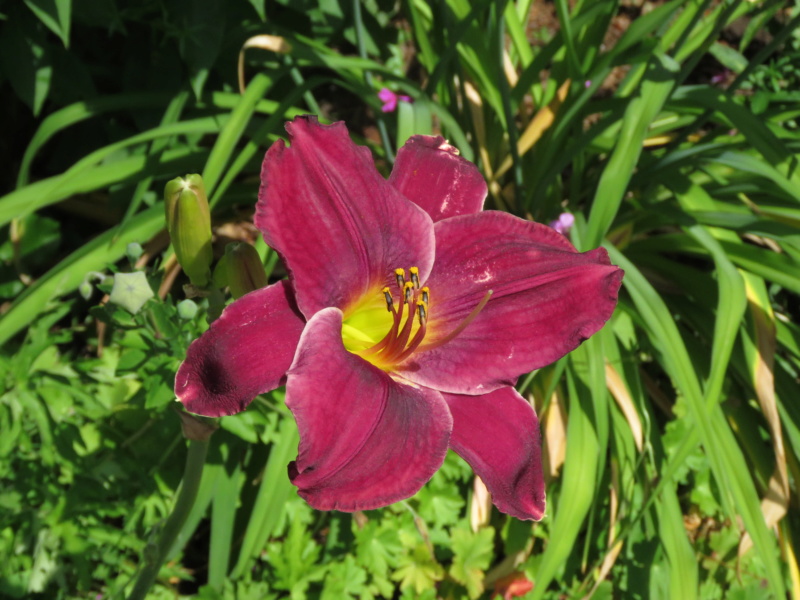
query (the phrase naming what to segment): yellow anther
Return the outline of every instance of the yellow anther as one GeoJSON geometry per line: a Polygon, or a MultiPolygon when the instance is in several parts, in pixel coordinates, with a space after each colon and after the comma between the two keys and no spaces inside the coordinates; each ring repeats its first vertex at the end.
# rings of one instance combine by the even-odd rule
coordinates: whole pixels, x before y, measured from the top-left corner
{"type": "Polygon", "coordinates": [[[395,274],[398,287],[402,289],[405,281],[405,270],[402,268],[399,268],[395,269],[395,274]]]}
{"type": "Polygon", "coordinates": [[[386,302],[387,306],[387,310],[391,312],[393,309],[393,299],[391,295],[390,288],[387,286],[382,289],[382,294],[383,292],[386,302]]]}
{"type": "Polygon", "coordinates": [[[409,268],[410,274],[410,278],[413,283],[415,288],[420,288],[419,271],[418,267],[414,267],[409,268]]]}
{"type": "Polygon", "coordinates": [[[403,296],[406,303],[411,303],[413,293],[414,285],[412,282],[409,281],[404,283],[403,288],[403,296]]]}
{"type": "Polygon", "coordinates": [[[429,301],[429,288],[426,286],[421,288],[422,301],[426,303],[426,306],[429,301]]]}

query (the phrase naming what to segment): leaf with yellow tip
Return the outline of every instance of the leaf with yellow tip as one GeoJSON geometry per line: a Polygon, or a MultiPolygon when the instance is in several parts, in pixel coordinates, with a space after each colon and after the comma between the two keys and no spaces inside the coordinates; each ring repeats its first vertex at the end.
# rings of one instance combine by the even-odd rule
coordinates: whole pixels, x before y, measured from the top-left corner
{"type": "Polygon", "coordinates": [[[244,94],[246,87],[244,76],[244,59],[245,51],[250,48],[258,48],[280,54],[287,54],[291,52],[292,48],[290,44],[281,36],[265,34],[249,37],[242,46],[239,53],[238,66],[238,76],[240,93],[244,94]]]}
{"type": "Polygon", "coordinates": [[[583,597],[583,600],[588,600],[592,598],[601,583],[606,580],[622,549],[623,545],[623,540],[617,540],[609,549],[602,563],[597,572],[595,579],[595,583],[590,592],[583,597]]]}
{"type": "MultiPolygon", "coordinates": [[[[520,137],[518,143],[518,153],[521,156],[531,149],[549,127],[553,124],[556,115],[561,105],[566,98],[571,82],[568,78],[558,89],[554,98],[549,104],[538,111],[536,115],[530,122],[523,133],[520,137]]],[[[497,170],[491,180],[496,180],[509,170],[513,164],[511,156],[509,154],[497,170]]]]}
{"type": "Polygon", "coordinates": [[[487,149],[485,125],[483,109],[483,102],[480,94],[470,80],[464,80],[464,87],[466,98],[468,102],[473,124],[480,157],[486,177],[490,180],[493,180],[491,163],[487,149]]]}
{"type": "Polygon", "coordinates": [[[643,448],[643,427],[638,412],[631,396],[624,382],[619,374],[611,364],[606,363],[605,367],[606,377],[606,384],[608,388],[629,424],[637,450],[641,452],[643,448]]]}
{"type": "Polygon", "coordinates": [[[492,507],[492,498],[490,492],[481,478],[476,475],[474,479],[473,494],[470,505],[470,525],[473,532],[477,532],[480,529],[487,526],[490,520],[492,507]]]}
{"type": "Polygon", "coordinates": [[[542,415],[541,421],[544,440],[542,453],[545,481],[549,482],[555,478],[564,462],[566,453],[566,414],[562,403],[559,398],[557,390],[553,395],[550,403],[542,415]]]}
{"type": "MultiPolygon", "coordinates": [[[[747,355],[754,386],[759,403],[770,430],[776,462],[775,471],[770,479],[767,492],[761,502],[761,509],[768,527],[773,528],[786,515],[790,495],[785,448],[775,392],[773,367],[776,348],[776,335],[775,320],[764,280],[743,270],[742,275],[744,279],[749,311],[752,317],[755,346],[747,355]]],[[[752,546],[752,539],[746,533],[739,546],[739,556],[744,555],[752,546]]]]}
{"type": "Polygon", "coordinates": [[[779,534],[779,544],[785,561],[789,568],[789,572],[792,585],[789,592],[792,600],[800,600],[800,570],[794,549],[791,537],[791,531],[786,521],[784,521],[778,530],[779,534]]]}

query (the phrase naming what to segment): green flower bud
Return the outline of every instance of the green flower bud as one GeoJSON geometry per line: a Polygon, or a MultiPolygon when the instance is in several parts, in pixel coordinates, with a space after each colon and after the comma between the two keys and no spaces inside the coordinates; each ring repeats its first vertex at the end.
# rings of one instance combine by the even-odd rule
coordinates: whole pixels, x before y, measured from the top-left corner
{"type": "Polygon", "coordinates": [[[210,212],[201,175],[193,174],[171,180],[165,187],[165,203],[167,227],[178,261],[190,279],[191,283],[198,287],[204,287],[209,283],[210,267],[213,258],[211,242],[212,236],[211,229],[210,212]]]}
{"type": "Polygon", "coordinates": [[[177,313],[180,318],[184,320],[189,320],[193,319],[196,315],[198,311],[198,307],[196,303],[189,299],[185,299],[177,304],[177,313]]]}
{"type": "Polygon", "coordinates": [[[88,301],[91,297],[93,292],[93,287],[89,281],[83,281],[78,288],[80,294],[84,299],[88,301]]]}
{"type": "Polygon", "coordinates": [[[126,245],[126,255],[131,261],[135,261],[139,259],[142,255],[144,251],[142,247],[138,242],[132,242],[126,245]]]}
{"type": "Polygon", "coordinates": [[[228,286],[232,296],[236,299],[252,291],[265,287],[268,283],[265,271],[257,251],[254,247],[246,243],[236,242],[227,245],[225,253],[214,272],[214,283],[220,287],[228,286]]]}

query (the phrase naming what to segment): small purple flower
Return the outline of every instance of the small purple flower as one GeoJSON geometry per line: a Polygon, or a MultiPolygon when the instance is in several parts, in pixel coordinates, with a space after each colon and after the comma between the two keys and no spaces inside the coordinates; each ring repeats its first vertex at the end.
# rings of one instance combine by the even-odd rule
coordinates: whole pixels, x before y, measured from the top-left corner
{"type": "Polygon", "coordinates": [[[354,145],[343,123],[320,125],[314,117],[301,117],[287,124],[291,146],[279,140],[265,154],[255,220],[267,243],[284,259],[290,279],[256,290],[233,302],[200,338],[192,343],[176,377],[175,393],[189,411],[213,417],[243,411],[255,396],[286,384],[286,404],[296,419],[300,437],[297,459],[289,464],[289,476],[303,498],[315,509],[351,511],[375,509],[413,496],[441,466],[449,447],[466,460],[488,487],[499,510],[522,519],[541,519],[545,506],[538,420],[532,407],[513,387],[519,376],[557,360],[601,328],[614,310],[622,275],[602,247],[582,254],[553,229],[500,212],[482,210],[488,187],[478,170],[440,137],[415,135],[400,149],[388,181],[375,168],[369,149],[354,145]]]}
{"type": "Polygon", "coordinates": [[[715,74],[711,77],[710,82],[713,85],[722,85],[730,79],[733,74],[729,69],[725,68],[715,74]]]}
{"type": "Polygon", "coordinates": [[[565,212],[559,215],[558,219],[554,220],[549,223],[549,227],[550,227],[559,233],[566,236],[574,225],[575,220],[573,214],[565,212]]]}
{"type": "Polygon", "coordinates": [[[378,97],[383,103],[381,110],[384,112],[392,112],[397,109],[398,101],[411,102],[411,98],[406,95],[399,95],[387,88],[383,88],[377,93],[378,97]]]}
{"type": "Polygon", "coordinates": [[[584,83],[584,87],[588,89],[589,88],[590,88],[592,84],[592,80],[586,80],[584,83]]]}

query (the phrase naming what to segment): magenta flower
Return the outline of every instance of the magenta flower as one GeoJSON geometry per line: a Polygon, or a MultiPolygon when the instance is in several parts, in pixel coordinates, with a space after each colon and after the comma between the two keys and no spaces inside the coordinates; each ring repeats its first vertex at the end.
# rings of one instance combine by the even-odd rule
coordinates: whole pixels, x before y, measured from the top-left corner
{"type": "Polygon", "coordinates": [[[571,213],[564,212],[560,214],[558,218],[550,222],[549,225],[552,229],[565,236],[569,233],[574,225],[575,219],[571,213]]]}
{"type": "Polygon", "coordinates": [[[519,375],[552,363],[600,329],[613,312],[622,275],[602,248],[582,254],[553,229],[500,212],[481,212],[487,186],[477,170],[440,137],[414,136],[401,148],[388,181],[375,170],[369,150],[353,144],[343,123],[322,126],[311,116],[287,124],[291,146],[279,141],[266,153],[255,220],[267,243],[281,254],[291,278],[247,294],[229,306],[205,334],[192,344],[176,378],[176,394],[189,411],[213,417],[241,412],[255,396],[286,383],[286,401],[300,429],[299,455],[289,466],[290,479],[313,508],[349,511],[372,509],[413,496],[441,465],[449,447],[463,457],[486,484],[498,509],[524,520],[543,516],[544,496],[538,423],[534,410],[512,387],[519,375]]]}
{"type": "Polygon", "coordinates": [[[378,97],[383,103],[381,108],[382,112],[392,112],[397,109],[398,101],[411,102],[411,98],[406,95],[399,95],[387,88],[383,88],[377,93],[378,97]]]}

